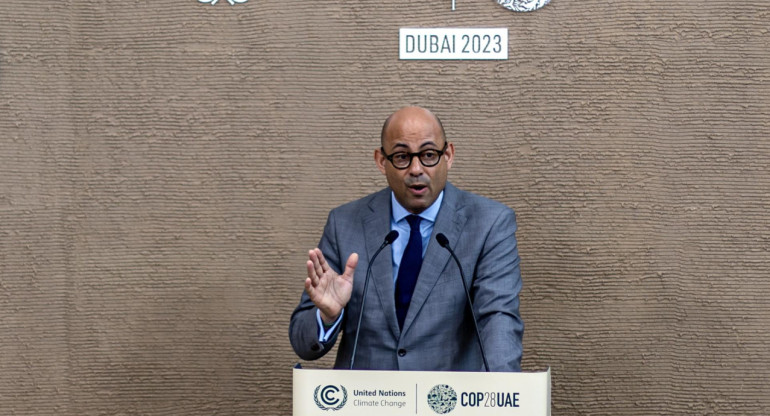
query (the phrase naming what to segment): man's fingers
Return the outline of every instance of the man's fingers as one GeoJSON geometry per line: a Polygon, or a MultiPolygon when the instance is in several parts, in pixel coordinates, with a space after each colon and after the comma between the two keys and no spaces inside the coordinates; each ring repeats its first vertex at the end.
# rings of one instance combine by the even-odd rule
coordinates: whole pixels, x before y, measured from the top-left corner
{"type": "Polygon", "coordinates": [[[326,273],[329,269],[328,263],[327,263],[323,254],[320,249],[316,248],[315,251],[319,264],[321,268],[321,274],[326,273]]]}
{"type": "Polygon", "coordinates": [[[315,249],[309,251],[309,258],[312,263],[313,267],[313,273],[318,277],[322,276],[324,272],[323,268],[321,265],[319,255],[321,250],[315,249]]]}
{"type": "Polygon", "coordinates": [[[356,253],[352,253],[349,257],[346,263],[344,274],[346,277],[352,279],[356,267],[358,263],[358,254],[356,253]]]}
{"type": "Polygon", "coordinates": [[[318,283],[319,277],[316,273],[316,270],[314,265],[312,261],[308,259],[307,264],[307,271],[308,279],[307,281],[311,283],[315,287],[318,283]]]}
{"type": "Polygon", "coordinates": [[[307,294],[314,303],[318,301],[318,297],[320,293],[322,293],[317,287],[317,283],[315,284],[312,283],[310,278],[309,278],[305,280],[305,290],[307,294]]]}

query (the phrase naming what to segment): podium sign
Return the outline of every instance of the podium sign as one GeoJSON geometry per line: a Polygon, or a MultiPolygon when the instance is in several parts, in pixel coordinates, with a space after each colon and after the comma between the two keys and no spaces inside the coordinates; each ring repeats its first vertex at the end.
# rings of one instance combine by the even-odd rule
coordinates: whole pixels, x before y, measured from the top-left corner
{"type": "Polygon", "coordinates": [[[437,415],[460,416],[490,416],[497,415],[520,416],[550,416],[550,371],[513,373],[489,372],[364,371],[360,370],[316,370],[295,368],[293,374],[293,416],[433,416],[437,415]]]}

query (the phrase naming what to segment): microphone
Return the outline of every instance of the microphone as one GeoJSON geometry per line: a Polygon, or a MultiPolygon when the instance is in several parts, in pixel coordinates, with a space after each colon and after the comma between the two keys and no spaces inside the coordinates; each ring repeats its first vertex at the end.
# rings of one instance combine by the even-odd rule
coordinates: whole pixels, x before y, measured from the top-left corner
{"type": "Polygon", "coordinates": [[[442,233],[437,233],[436,239],[440,246],[448,250],[458,267],[460,271],[462,284],[465,292],[470,309],[475,331],[476,332],[478,344],[480,349],[486,372],[490,371],[487,359],[480,335],[477,319],[474,312],[473,305],[465,280],[464,272],[459,260],[450,246],[448,238],[442,233]]]}
{"type": "Polygon", "coordinates": [[[352,371],[356,354],[358,341],[361,330],[361,325],[368,288],[369,280],[371,273],[372,264],[381,251],[387,246],[393,243],[398,238],[399,234],[397,230],[391,230],[386,236],[382,244],[375,252],[368,265],[364,284],[363,295],[358,320],[357,328],[353,346],[352,354],[350,362],[350,368],[352,371]]]}

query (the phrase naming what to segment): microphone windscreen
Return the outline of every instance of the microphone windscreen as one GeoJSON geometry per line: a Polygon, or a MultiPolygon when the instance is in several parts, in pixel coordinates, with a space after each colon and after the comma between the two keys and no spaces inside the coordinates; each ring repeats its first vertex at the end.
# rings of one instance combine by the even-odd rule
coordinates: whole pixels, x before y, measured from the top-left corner
{"type": "Polygon", "coordinates": [[[442,233],[438,233],[436,236],[436,239],[440,246],[446,248],[449,244],[449,242],[446,236],[442,233]]]}
{"type": "Polygon", "coordinates": [[[387,234],[385,238],[385,242],[386,244],[390,244],[394,242],[398,237],[399,236],[399,232],[395,230],[392,230],[387,234]]]}

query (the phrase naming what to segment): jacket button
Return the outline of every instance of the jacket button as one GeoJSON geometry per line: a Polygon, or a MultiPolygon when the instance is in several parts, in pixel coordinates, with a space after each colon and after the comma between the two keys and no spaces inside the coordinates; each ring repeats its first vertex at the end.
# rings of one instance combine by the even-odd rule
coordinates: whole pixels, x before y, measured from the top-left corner
{"type": "Polygon", "coordinates": [[[317,344],[319,343],[315,343],[311,345],[311,350],[315,352],[320,351],[321,349],[321,345],[317,344]]]}
{"type": "Polygon", "coordinates": [[[400,357],[404,357],[407,353],[408,352],[404,349],[399,349],[397,353],[400,357]]]}

